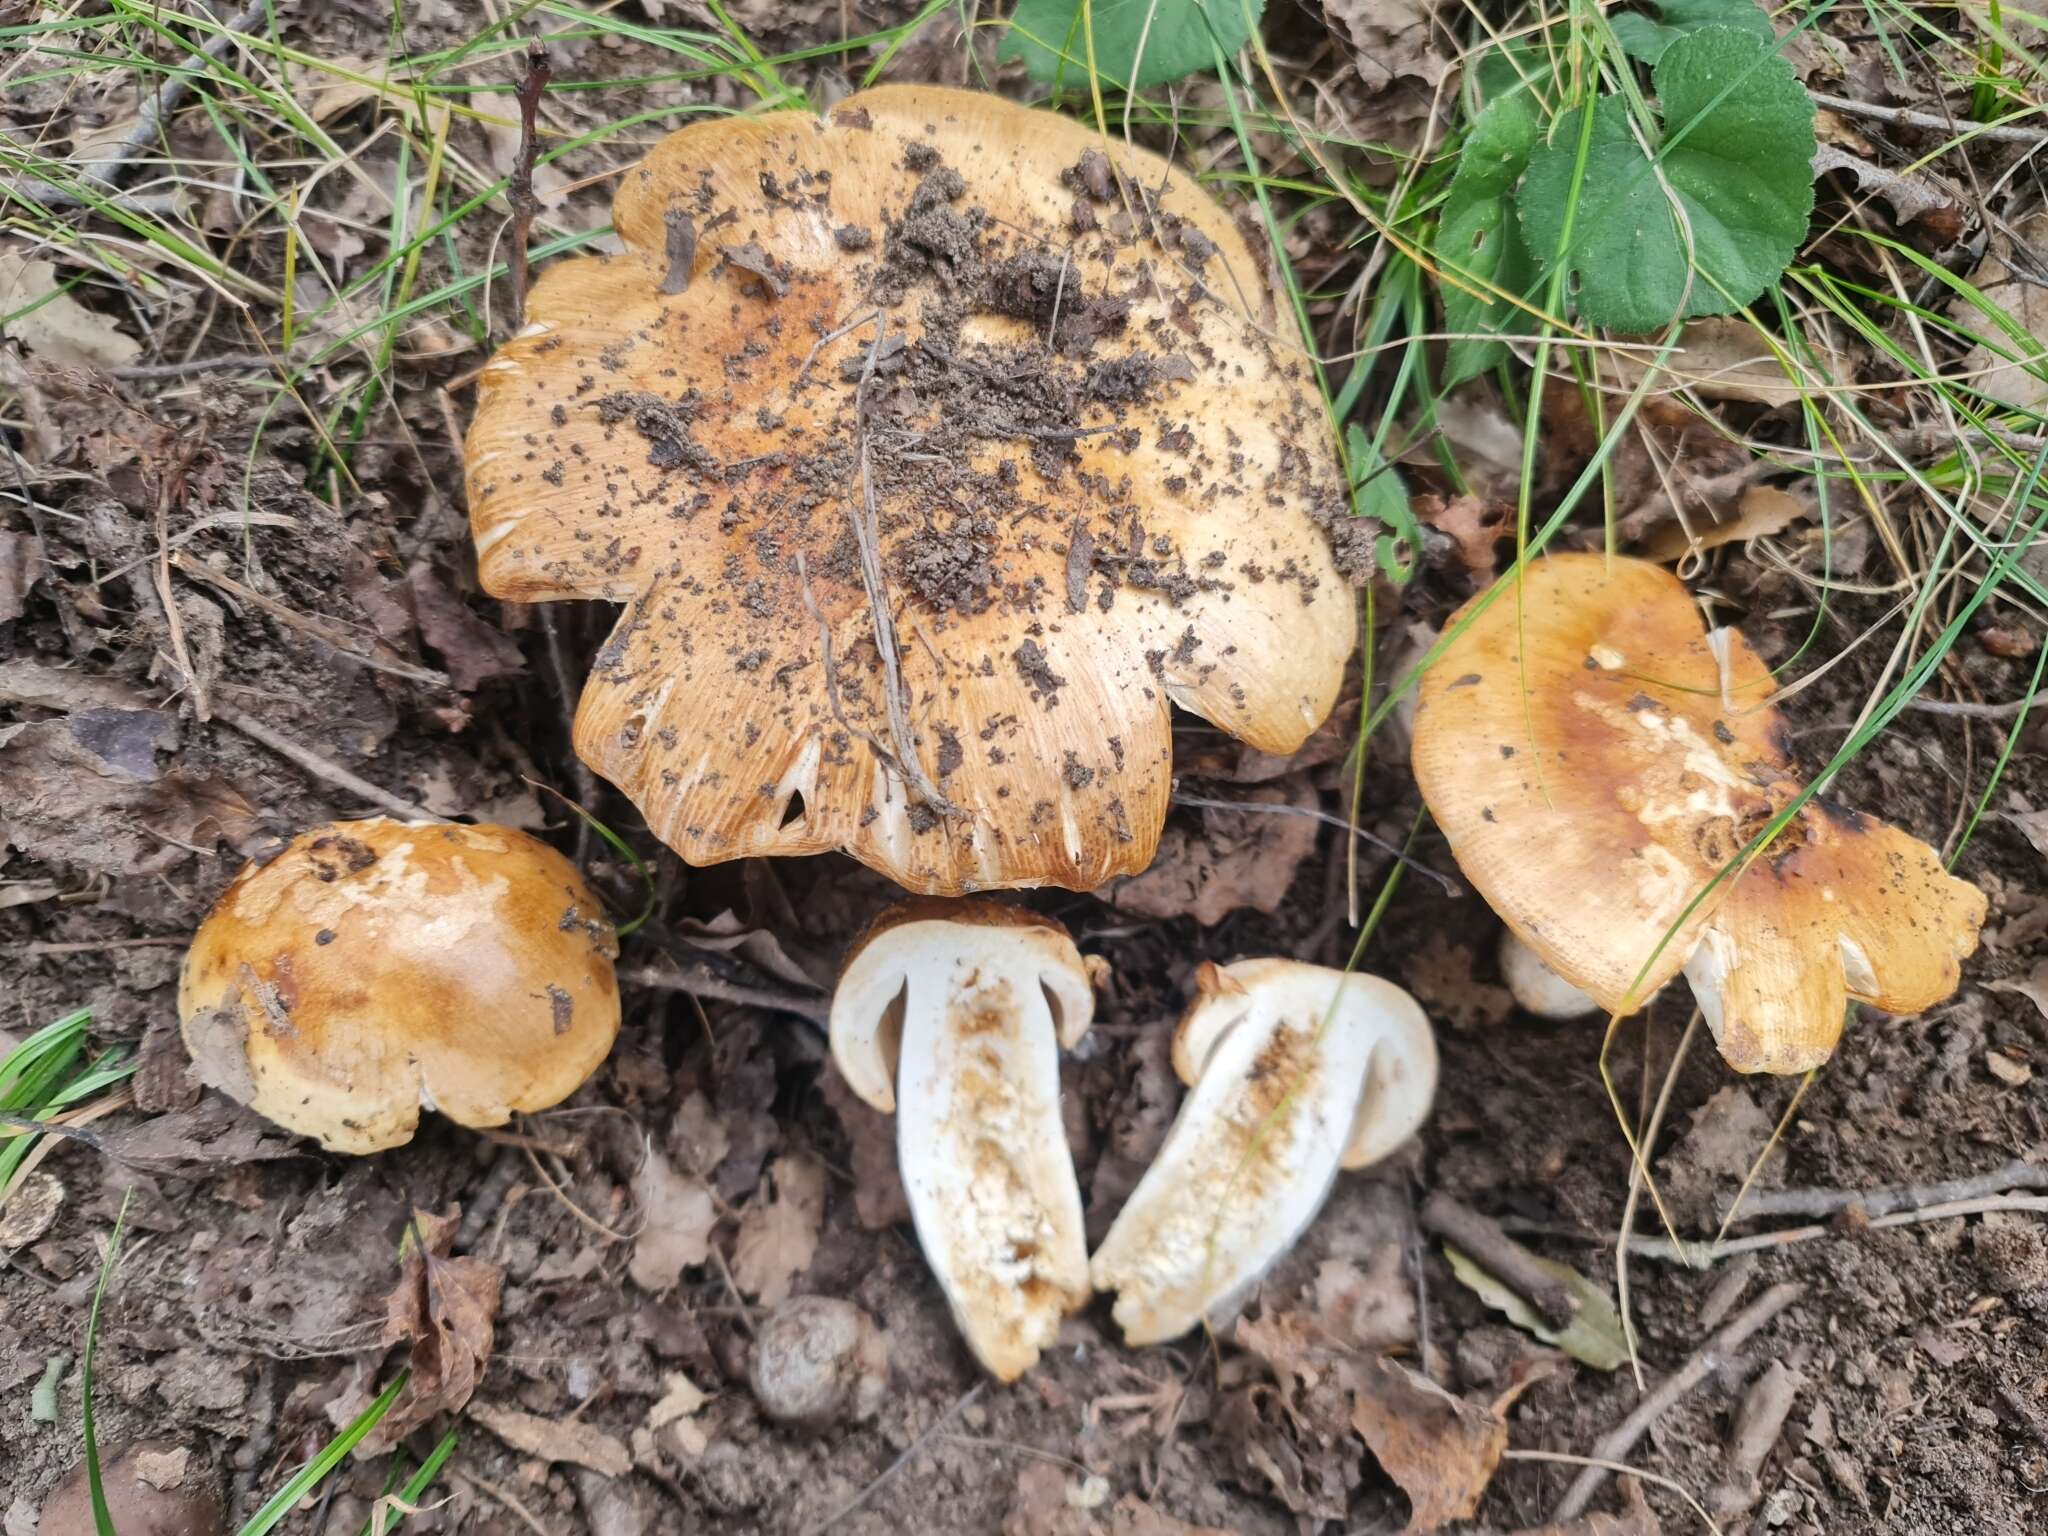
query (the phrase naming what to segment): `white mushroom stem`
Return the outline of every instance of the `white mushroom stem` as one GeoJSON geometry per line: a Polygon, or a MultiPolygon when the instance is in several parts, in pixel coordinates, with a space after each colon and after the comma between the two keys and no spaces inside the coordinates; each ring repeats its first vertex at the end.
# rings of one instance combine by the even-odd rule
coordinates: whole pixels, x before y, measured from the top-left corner
{"type": "Polygon", "coordinates": [[[1518,1007],[1542,1018],[1557,1020],[1577,1018],[1599,1010],[1596,1000],[1551,969],[1540,956],[1511,930],[1504,930],[1498,951],[1503,978],[1518,1007]]]}
{"type": "Polygon", "coordinates": [[[1174,1039],[1174,1067],[1192,1087],[1156,1159],[1111,1227],[1089,1266],[1095,1287],[1119,1293],[1113,1313],[1130,1345],[1160,1342],[1228,1316],[1316,1217],[1342,1168],[1361,1168],[1388,1155],[1418,1129],[1431,1107],[1438,1070],[1434,1038],[1424,1012],[1404,990],[1384,980],[1284,960],[1262,959],[1201,970],[1197,996],[1174,1039]]]}
{"type": "Polygon", "coordinates": [[[897,1114],[899,1164],[921,1245],[969,1346],[989,1372],[1008,1382],[1029,1368],[1090,1291],[1081,1203],[1061,1116],[1058,1053],[1087,1031],[1093,998],[1072,940],[1051,926],[944,921],[903,922],[872,937],[847,968],[833,999],[831,1049],[850,1087],[871,1105],[897,1114]]]}

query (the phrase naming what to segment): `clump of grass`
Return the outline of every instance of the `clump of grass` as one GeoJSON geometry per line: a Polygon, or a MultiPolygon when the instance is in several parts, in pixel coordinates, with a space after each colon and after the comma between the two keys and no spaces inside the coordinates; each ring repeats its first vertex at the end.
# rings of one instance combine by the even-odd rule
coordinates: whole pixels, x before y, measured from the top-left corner
{"type": "Polygon", "coordinates": [[[44,1135],[34,1127],[118,1086],[134,1072],[135,1064],[122,1047],[93,1058],[88,1050],[92,1011],[80,1008],[31,1034],[0,1060],[0,1207],[26,1174],[32,1154],[44,1135]]]}

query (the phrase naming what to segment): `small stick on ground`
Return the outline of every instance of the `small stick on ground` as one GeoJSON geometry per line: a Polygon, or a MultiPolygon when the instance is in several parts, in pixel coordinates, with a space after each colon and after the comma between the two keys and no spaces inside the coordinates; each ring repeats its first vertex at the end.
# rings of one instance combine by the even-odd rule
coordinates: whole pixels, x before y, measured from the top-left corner
{"type": "Polygon", "coordinates": [[[481,1238],[518,1177],[521,1161],[518,1147],[503,1145],[465,1210],[452,1245],[454,1252],[467,1252],[481,1238]]]}
{"type": "Polygon", "coordinates": [[[254,720],[216,705],[213,711],[214,720],[230,726],[326,783],[409,821],[443,822],[448,819],[395,795],[333,763],[314,751],[254,720]]]}
{"type": "Polygon", "coordinates": [[[513,292],[513,333],[523,329],[528,285],[528,248],[531,226],[541,206],[533,188],[533,173],[538,151],[537,116],[539,102],[552,77],[552,60],[545,42],[536,38],[529,40],[526,53],[526,71],[516,95],[521,127],[520,144],[508,187],[512,211],[510,269],[513,292]]]}
{"type": "MultiPolygon", "coordinates": [[[[183,104],[204,71],[193,67],[168,73],[144,103],[132,130],[102,158],[82,168],[80,180],[94,192],[112,196],[114,175],[157,139],[167,118],[183,104]]],[[[189,58],[193,61],[216,61],[266,16],[268,0],[252,0],[189,58]]],[[[71,189],[42,186],[29,181],[19,189],[44,208],[89,206],[89,196],[71,189]]]]}
{"type": "Polygon", "coordinates": [[[1989,1173],[1931,1184],[1882,1186],[1865,1190],[1821,1189],[1787,1189],[1754,1193],[1744,1202],[1742,1216],[1831,1216],[1858,1205],[1871,1217],[2020,1190],[2048,1189],[2048,1164],[2014,1160],[1989,1173]]]}
{"type": "Polygon", "coordinates": [[[867,1488],[812,1529],[808,1536],[820,1536],[866,1505],[871,1498],[917,1456],[937,1433],[982,1395],[988,1383],[984,1380],[963,1394],[903,1451],[867,1488]]]}
{"type": "Polygon", "coordinates": [[[794,1014],[821,1026],[827,1021],[828,1005],[823,999],[808,999],[795,994],[747,986],[723,980],[702,967],[673,970],[651,966],[621,968],[618,974],[621,985],[682,993],[745,1005],[761,1007],[794,1014]]]}
{"type": "Polygon", "coordinates": [[[2039,146],[2048,142],[2048,130],[2015,126],[1983,125],[1925,111],[1885,106],[1809,91],[1810,98],[1817,104],[1842,114],[1951,134],[1959,141],[1954,147],[1962,148],[1962,142],[1974,139],[2039,146]]]}
{"type": "Polygon", "coordinates": [[[1551,1328],[1568,1328],[1576,1312],[1576,1303],[1562,1284],[1508,1236],[1497,1222],[1467,1207],[1439,1190],[1424,1203],[1419,1216],[1421,1226],[1455,1245],[1490,1274],[1525,1297],[1551,1328]]]}
{"type": "MultiPolygon", "coordinates": [[[[1595,1443],[1591,1457],[1600,1462],[1622,1462],[1653,1423],[1726,1362],[1753,1336],[1802,1294],[1801,1285],[1790,1282],[1776,1285],[1711,1337],[1697,1352],[1646,1396],[1624,1420],[1595,1443]]],[[[1610,1473],[1603,1466],[1586,1466],[1549,1517],[1558,1525],[1581,1516],[1610,1473]]]]}

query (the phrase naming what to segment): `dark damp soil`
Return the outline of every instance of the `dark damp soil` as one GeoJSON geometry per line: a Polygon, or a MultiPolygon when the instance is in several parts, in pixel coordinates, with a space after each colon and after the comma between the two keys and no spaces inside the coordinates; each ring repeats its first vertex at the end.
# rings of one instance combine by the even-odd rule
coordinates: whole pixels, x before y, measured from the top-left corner
{"type": "MultiPolygon", "coordinates": [[[[1098,1301],[1016,1386],[986,1385],[959,1342],[907,1223],[887,1126],[830,1075],[816,1018],[844,945],[894,894],[884,880],[839,857],[687,870],[665,852],[654,861],[654,920],[626,945],[626,1022],[610,1061],[569,1103],[491,1139],[429,1117],[410,1146],[368,1159],[336,1158],[255,1127],[212,1096],[185,1103],[170,1033],[183,940],[241,863],[297,828],[375,807],[261,744],[267,729],[416,807],[533,828],[579,859],[618,914],[645,900],[634,871],[532,782],[564,785],[642,851],[656,849],[628,804],[574,766],[568,712],[611,617],[592,604],[528,610],[478,595],[438,377],[422,372],[345,483],[306,489],[320,434],[292,417],[255,440],[260,398],[205,377],[123,385],[52,375],[35,388],[60,475],[0,528],[37,538],[45,573],[0,630],[1,1042],[89,1006],[97,1043],[142,1046],[136,1099],[56,1142],[34,1176],[47,1221],[0,1258],[0,1532],[21,1536],[82,1449],[77,1353],[116,1212],[127,1228],[103,1314],[94,1388],[102,1443],[149,1437],[190,1450],[185,1477],[219,1481],[239,1522],[371,1399],[405,1355],[381,1341],[410,1211],[456,1214],[456,1248],[498,1268],[504,1287],[476,1405],[554,1424],[553,1455],[584,1425],[638,1464],[611,1474],[518,1448],[474,1417],[410,1529],[486,1533],[841,1532],[848,1536],[1111,1531],[1395,1531],[1407,1506],[1345,1427],[1277,1398],[1271,1370],[1231,1335],[1129,1351],[1098,1301]],[[871,1418],[799,1434],[766,1421],[748,1387],[748,1351],[776,1290],[852,1300],[889,1335],[889,1382],[871,1418]],[[658,1276],[638,1251],[650,1158],[709,1192],[708,1250],[658,1276]],[[157,507],[180,509],[179,579],[165,605],[157,507]],[[659,964],[709,977],[703,1000],[632,981],[659,964]],[[260,520],[215,516],[249,461],[260,520]],[[1341,1519],[1298,1516],[1334,1487],[1341,1519]],[[40,1382],[54,1385],[54,1418],[30,1411],[40,1382]],[[253,561],[268,602],[232,585],[253,561]]],[[[1627,1277],[1642,1366],[1654,1384],[1773,1283],[1803,1287],[1774,1323],[1656,1421],[1629,1460],[1710,1504],[1728,1531],[2026,1534],[2048,1527],[2048,1241],[2037,1213],[1995,1211],[1877,1230],[1858,1220],[1698,1272],[1638,1256],[1627,1277]],[[1797,1376],[1790,1418],[1746,1487],[1729,1470],[1744,1395],[1771,1361],[1797,1376]]],[[[1444,1070],[1434,1119],[1390,1164],[1342,1178],[1326,1210],[1248,1309],[1334,1327],[1331,1294],[1354,1283],[1395,1314],[1403,1356],[1454,1391],[1490,1401],[1533,1345],[1457,1280],[1415,1213],[1438,1190],[1517,1226],[1540,1252],[1612,1287],[1630,1158],[1601,1069],[1599,1023],[1544,1024],[1509,1011],[1484,904],[1408,873],[1361,963],[1413,989],[1437,1023],[1444,1070]]],[[[1957,996],[1919,1019],[1859,1018],[1813,1085],[1730,1078],[1700,1041],[1679,1066],[1652,1167],[1679,1230],[1707,1234],[1757,1158],[1757,1190],[1934,1184],[2048,1152],[2048,1002],[2042,857],[2009,815],[2048,805],[2048,742],[2032,727],[1957,868],[1992,895],[1987,937],[1957,996]]],[[[1342,964],[1349,946],[1343,834],[1321,826],[1269,914],[1239,907],[1212,925],[1136,913],[1120,894],[1031,896],[1110,971],[1097,1026],[1066,1067],[1069,1133],[1096,1237],[1156,1148],[1179,1097],[1165,1047],[1201,962],[1272,953],[1342,964]]],[[[877,416],[902,389],[956,431],[1016,430],[1057,468],[1080,401],[1116,408],[1182,366],[1170,350],[1098,371],[1089,350],[1120,318],[1058,297],[1059,276],[1027,261],[978,270],[971,233],[931,164],[926,198],[892,229],[839,231],[849,251],[881,245],[883,281],[953,286],[914,354],[871,357],[877,416]],[[938,355],[945,303],[1031,318],[1037,340],[1015,353],[938,355]]],[[[1838,778],[1832,793],[1944,846],[1964,821],[2003,726],[1911,712],[1838,778]]],[[[1278,780],[1331,814],[1346,806],[1342,732],[1319,733],[1294,763],[1263,762],[1188,719],[1176,740],[1186,797],[1247,801],[1278,780]]],[[[1565,1366],[1532,1386],[1507,1413],[1513,1450],[1583,1456],[1641,1400],[1630,1372],[1565,1366]]],[[[964,512],[903,542],[894,576],[939,609],[989,602],[988,518],[1024,514],[1019,486],[972,486],[964,512]]],[[[1120,584],[1171,591],[1208,579],[1135,526],[1116,543],[1043,507],[1047,535],[1068,541],[1067,604],[1111,603],[1120,584]]],[[[1706,579],[1772,662],[1801,645],[1808,612],[1783,570],[1724,550],[1706,579]]],[[[1851,724],[1886,654],[1865,646],[1789,705],[1793,753],[1812,769],[1851,724]]],[[[1656,1094],[1687,1018],[1676,987],[1619,1037],[1607,1065],[1628,1118],[1656,1094]]],[[[401,1468],[387,1451],[360,1456],[280,1530],[357,1532],[401,1468]]],[[[1479,1511],[1486,1529],[1540,1527],[1576,1468],[1523,1459],[1504,1463],[1479,1511]]],[[[2011,618],[1965,639],[1955,664],[1990,699],[2022,693],[2038,638],[2011,618]]],[[[1203,849],[1203,879],[1275,855],[1261,833],[1180,807],[1165,846],[1203,849]]],[[[686,408],[608,396],[595,402],[661,456],[698,453],[686,408]]],[[[1383,587],[1378,616],[1439,619],[1466,594],[1466,576],[1441,551],[1405,594],[1383,587]]],[[[1398,844],[1416,811],[1406,772],[1375,747],[1363,825],[1398,844]]],[[[1830,655],[1884,616],[1886,600],[1839,595],[1819,639],[1830,655]]],[[[1046,700],[1064,683],[1030,639],[999,660],[1046,700]]],[[[1075,221],[1108,215],[1107,166],[1075,167],[1075,221]]],[[[1662,1484],[1646,1492],[1668,1532],[1703,1528],[1662,1484]]],[[[1412,857],[1448,873],[1448,852],[1425,833],[1412,857]]],[[[1390,863],[1362,849],[1367,906],[1390,863]]],[[[921,48],[897,68],[952,66],[945,48],[921,48]]],[[[366,41],[336,6],[334,51],[366,41]]]]}

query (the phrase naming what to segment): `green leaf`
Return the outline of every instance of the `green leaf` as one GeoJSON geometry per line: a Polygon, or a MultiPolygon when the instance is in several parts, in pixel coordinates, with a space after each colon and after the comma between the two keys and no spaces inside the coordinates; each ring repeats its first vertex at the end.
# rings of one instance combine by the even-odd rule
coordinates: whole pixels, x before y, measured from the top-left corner
{"type": "Polygon", "coordinates": [[[1021,58],[1034,80],[1077,88],[1087,83],[1091,53],[1096,76],[1104,83],[1127,90],[1160,86],[1214,66],[1212,40],[1226,55],[1245,45],[1260,18],[1265,0],[1019,0],[997,55],[999,63],[1021,58]]]}
{"type": "MultiPolygon", "coordinates": [[[[1529,294],[1535,270],[1524,249],[1510,207],[1511,190],[1524,173],[1541,129],[1534,103],[1526,89],[1495,98],[1476,118],[1464,141],[1456,172],[1448,189],[1433,251],[1440,265],[1454,276],[1480,280],[1521,297],[1529,294]]],[[[1522,314],[1502,299],[1442,283],[1446,329],[1455,332],[1497,333],[1511,326],[1522,314]]],[[[1497,341],[1475,337],[1449,343],[1443,385],[1446,389],[1486,371],[1505,355],[1505,345],[1497,341]]]]}
{"type": "Polygon", "coordinates": [[[1346,446],[1351,468],[1354,515],[1377,522],[1388,531],[1376,538],[1375,551],[1381,572],[1397,585],[1404,585],[1413,577],[1422,543],[1421,529],[1413,512],[1405,482],[1392,462],[1386,461],[1356,422],[1346,429],[1346,446]]]}
{"type": "MultiPolygon", "coordinates": [[[[1782,274],[1803,240],[1813,205],[1814,108],[1788,63],[1752,34],[1717,25],[1691,33],[1667,48],[1653,74],[1665,124],[1655,165],[1635,140],[1623,100],[1610,95],[1597,100],[1565,258],[1570,296],[1587,322],[1624,332],[1651,333],[1680,316],[1727,313],[1755,299],[1782,274]],[[1672,206],[1674,195],[1690,230],[1694,272],[1688,293],[1688,244],[1672,206]]],[[[1562,115],[1533,154],[1515,202],[1524,244],[1538,263],[1548,270],[1561,250],[1578,158],[1583,108],[1562,115]]]]}
{"type": "Polygon", "coordinates": [[[1626,54],[1654,66],[1670,46],[1687,35],[1710,26],[1726,26],[1755,36],[1768,45],[1776,44],[1776,31],[1768,15],[1752,0],[1650,0],[1658,20],[1636,12],[1610,16],[1610,25],[1626,54]]]}
{"type": "Polygon", "coordinates": [[[1595,1369],[1613,1372],[1630,1358],[1620,1317],[1605,1291],[1569,1267],[1524,1251],[1529,1260],[1554,1276],[1580,1304],[1568,1327],[1561,1332],[1548,1328],[1526,1299],[1457,1249],[1447,1244],[1444,1251],[1456,1278],[1474,1292],[1484,1304],[1504,1314],[1510,1322],[1595,1369]]]}

